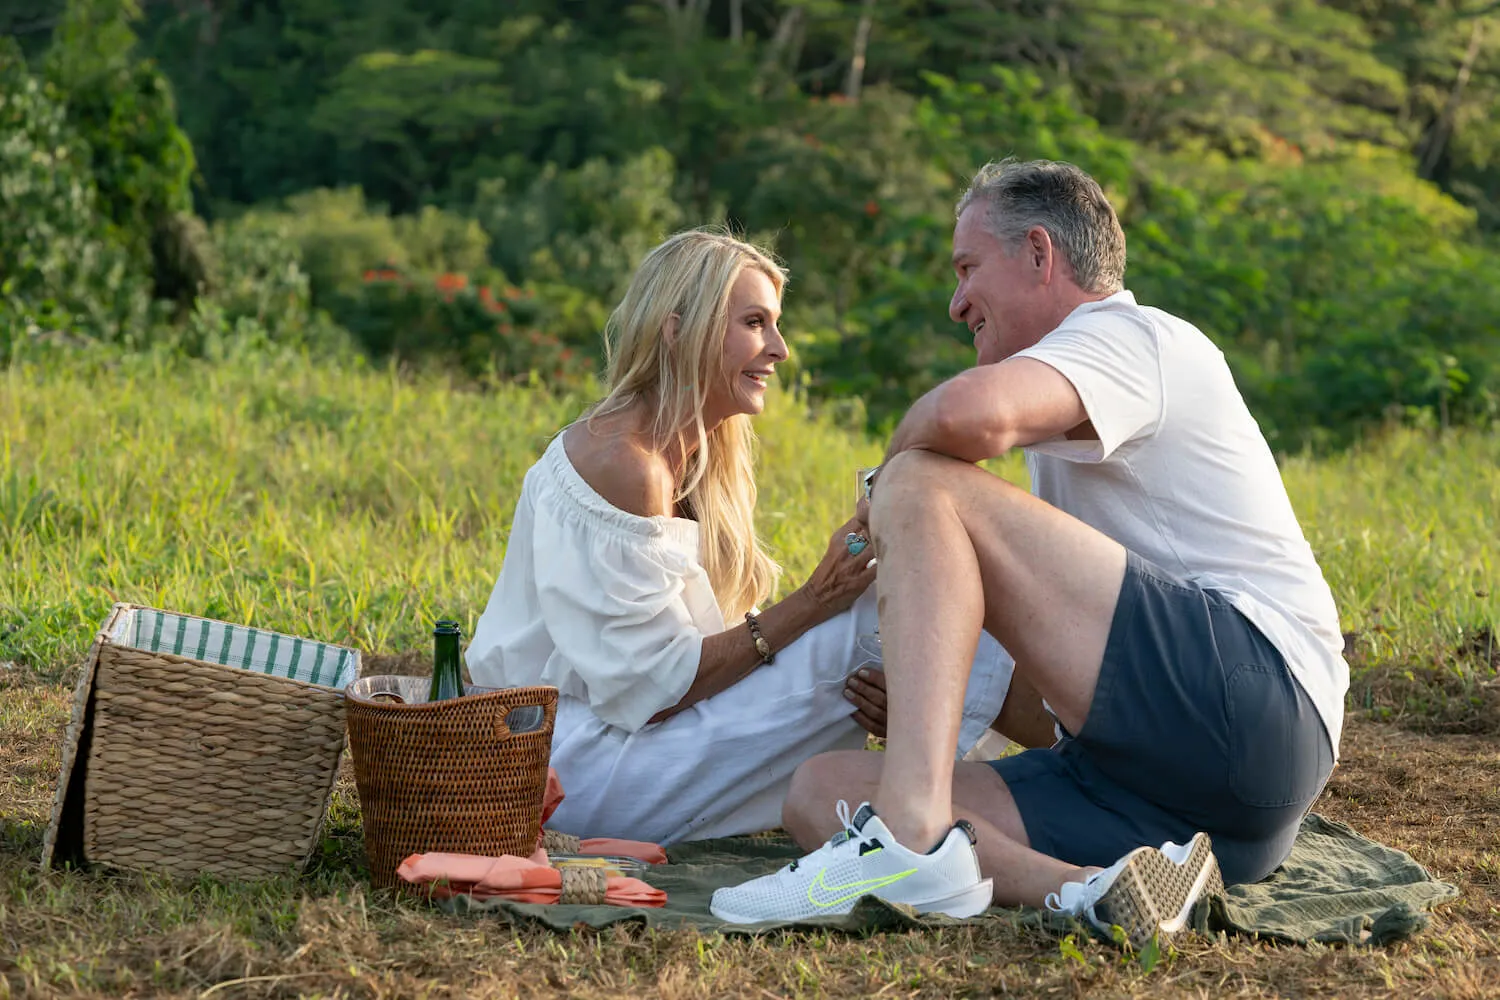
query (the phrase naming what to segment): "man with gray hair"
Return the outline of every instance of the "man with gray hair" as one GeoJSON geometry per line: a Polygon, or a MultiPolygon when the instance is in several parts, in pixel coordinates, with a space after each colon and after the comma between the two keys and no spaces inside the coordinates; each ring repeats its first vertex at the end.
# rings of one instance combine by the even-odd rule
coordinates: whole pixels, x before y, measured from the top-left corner
{"type": "Polygon", "coordinates": [[[1104,934],[1117,924],[1134,945],[1186,926],[1196,901],[1222,883],[1260,880],[1284,861],[1303,817],[1335,763],[1348,675],[1334,602],[1290,504],[1274,459],[1217,348],[1191,323],[1136,301],[1123,286],[1126,238],[1099,184],[1072,165],[1041,161],[992,163],[979,172],[958,205],[952,256],[957,282],[949,314],[972,331],[978,364],[917,400],[898,427],[870,491],[886,690],[868,689],[865,715],[888,708],[886,752],[820,755],[799,769],[783,812],[786,827],[811,854],[774,874],[715,894],[713,911],[735,921],[789,920],[848,910],[864,894],[964,917],[995,903],[1042,905],[1086,919],[1104,934]],[[988,763],[952,760],[965,684],[981,628],[990,632],[1016,658],[1015,677],[1040,694],[1057,723],[1058,743],[988,763]],[[1034,492],[1026,493],[976,465],[1018,447],[1024,450],[1034,492]]]}

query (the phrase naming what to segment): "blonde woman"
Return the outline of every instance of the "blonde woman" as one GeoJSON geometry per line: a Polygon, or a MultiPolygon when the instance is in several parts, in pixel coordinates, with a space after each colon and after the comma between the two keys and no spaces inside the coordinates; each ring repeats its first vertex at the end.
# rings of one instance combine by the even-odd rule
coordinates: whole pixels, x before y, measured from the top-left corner
{"type": "MultiPolygon", "coordinates": [[[[548,824],[564,832],[670,843],[775,827],[792,773],[801,762],[822,751],[862,747],[865,734],[852,714],[861,696],[845,682],[864,659],[855,640],[877,629],[873,565],[862,520],[841,524],[811,577],[777,604],[757,610],[776,585],[779,569],[756,537],[752,418],[762,411],[769,381],[789,351],[778,327],[786,275],[765,252],[718,232],[698,230],[676,234],[647,255],[606,327],[608,394],[558,435],[525,478],[500,576],[466,655],[473,682],[490,686],[554,685],[560,692],[552,758],[567,796],[548,824]]],[[[970,744],[997,713],[1009,680],[1010,662],[993,643],[982,653],[972,689],[970,744]]]]}

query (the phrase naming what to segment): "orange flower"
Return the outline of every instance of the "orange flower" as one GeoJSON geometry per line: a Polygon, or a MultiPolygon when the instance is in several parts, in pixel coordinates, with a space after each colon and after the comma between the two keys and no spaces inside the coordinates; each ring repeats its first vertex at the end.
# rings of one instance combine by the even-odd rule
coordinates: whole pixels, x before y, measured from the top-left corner
{"type": "Polygon", "coordinates": [[[468,283],[467,276],[460,274],[446,273],[438,275],[435,281],[437,287],[441,290],[458,290],[467,287],[468,283]]]}
{"type": "Polygon", "coordinates": [[[876,200],[870,199],[864,204],[864,211],[867,216],[872,218],[879,214],[880,206],[876,200]]]}

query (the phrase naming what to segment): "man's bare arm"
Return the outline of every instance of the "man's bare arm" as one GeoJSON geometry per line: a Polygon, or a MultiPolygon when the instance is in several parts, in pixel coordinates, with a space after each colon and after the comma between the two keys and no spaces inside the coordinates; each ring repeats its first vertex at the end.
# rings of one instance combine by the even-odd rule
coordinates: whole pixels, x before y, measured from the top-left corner
{"type": "Polygon", "coordinates": [[[1004,454],[1011,449],[1061,436],[1093,437],[1086,410],[1073,384],[1049,364],[1028,358],[1018,358],[970,369],[932,389],[915,403],[895,431],[886,454],[887,461],[903,450],[922,449],[972,463],[1004,454]]]}

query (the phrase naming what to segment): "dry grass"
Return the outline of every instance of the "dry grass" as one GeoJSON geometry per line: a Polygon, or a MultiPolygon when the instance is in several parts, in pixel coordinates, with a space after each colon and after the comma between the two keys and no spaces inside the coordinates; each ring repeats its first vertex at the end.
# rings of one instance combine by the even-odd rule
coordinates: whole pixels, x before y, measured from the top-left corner
{"type": "Polygon", "coordinates": [[[0,916],[0,997],[120,996],[125,997],[606,997],[951,997],[1264,997],[1277,996],[1486,998],[1500,995],[1500,743],[1483,735],[1419,735],[1389,724],[1354,718],[1347,729],[1343,761],[1317,809],[1384,842],[1401,847],[1464,893],[1434,916],[1432,929],[1414,940],[1383,949],[1278,946],[1241,940],[1184,938],[1152,969],[1106,946],[1003,923],[924,934],[877,934],[862,939],[811,933],[747,940],[692,933],[618,929],[565,935],[511,927],[494,918],[453,918],[369,889],[359,872],[357,806],[347,780],[336,795],[328,844],[307,878],[253,886],[104,873],[41,873],[36,869],[68,692],[23,670],[0,671],[0,916]]]}

